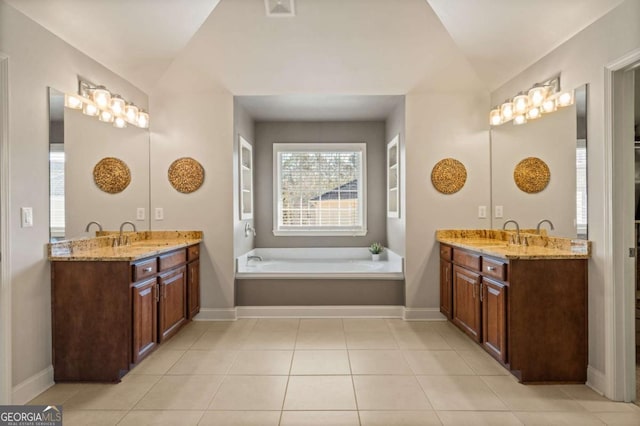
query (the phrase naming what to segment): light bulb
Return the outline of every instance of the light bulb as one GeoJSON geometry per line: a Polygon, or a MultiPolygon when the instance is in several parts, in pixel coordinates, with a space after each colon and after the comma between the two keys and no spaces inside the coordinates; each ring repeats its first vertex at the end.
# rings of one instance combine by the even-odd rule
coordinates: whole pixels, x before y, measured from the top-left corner
{"type": "Polygon", "coordinates": [[[105,122],[111,122],[114,120],[114,116],[112,112],[108,110],[101,110],[99,116],[99,120],[105,122]]]}
{"type": "Polygon", "coordinates": [[[513,108],[513,104],[510,102],[506,102],[501,105],[500,110],[503,123],[504,122],[508,121],[513,118],[514,113],[513,108]]]}
{"type": "Polygon", "coordinates": [[[523,114],[519,115],[516,115],[514,118],[514,122],[513,120],[514,125],[518,125],[525,124],[527,121],[525,115],[521,115],[523,114]]]}
{"type": "Polygon", "coordinates": [[[558,100],[557,102],[559,107],[565,107],[573,104],[573,93],[571,92],[564,92],[559,95],[558,100]]]}
{"type": "Polygon", "coordinates": [[[537,86],[529,90],[528,95],[530,105],[537,107],[541,106],[544,102],[547,96],[548,90],[548,86],[537,86]]]}
{"type": "Polygon", "coordinates": [[[99,110],[94,103],[84,103],[83,108],[83,112],[85,115],[92,116],[97,116],[99,112],[99,110]]]}
{"type": "Polygon", "coordinates": [[[98,86],[93,92],[93,100],[99,108],[104,108],[108,107],[110,102],[111,96],[110,92],[103,86],[98,86]]]}
{"type": "Polygon", "coordinates": [[[148,128],[149,126],[149,114],[143,111],[139,111],[137,121],[137,126],[141,128],[148,128]]]}
{"type": "Polygon", "coordinates": [[[514,98],[513,101],[514,109],[516,114],[521,114],[525,113],[528,107],[529,101],[529,100],[528,96],[523,94],[524,95],[519,95],[514,98]]]}
{"type": "Polygon", "coordinates": [[[83,105],[82,101],[79,97],[75,95],[65,94],[65,107],[67,107],[73,109],[82,109],[83,105]]]}
{"type": "Polygon", "coordinates": [[[125,119],[121,117],[115,117],[114,122],[114,127],[120,128],[124,128],[128,126],[127,125],[125,119]]]}
{"type": "Polygon", "coordinates": [[[490,124],[496,126],[502,124],[502,118],[500,114],[500,110],[496,108],[490,112],[490,124]]]}
{"type": "Polygon", "coordinates": [[[138,108],[134,105],[130,104],[125,107],[125,112],[126,118],[129,123],[136,124],[138,116],[138,108]]]}
{"type": "Polygon", "coordinates": [[[110,105],[111,110],[115,115],[119,115],[118,116],[123,114],[125,109],[125,101],[120,96],[116,95],[115,95],[111,98],[110,105]]]}
{"type": "Polygon", "coordinates": [[[540,108],[536,107],[535,107],[528,109],[526,116],[527,119],[535,119],[540,117],[541,115],[541,113],[540,108]]]}
{"type": "Polygon", "coordinates": [[[555,99],[546,99],[542,104],[541,108],[544,113],[548,113],[552,112],[556,110],[556,103],[555,99]]]}

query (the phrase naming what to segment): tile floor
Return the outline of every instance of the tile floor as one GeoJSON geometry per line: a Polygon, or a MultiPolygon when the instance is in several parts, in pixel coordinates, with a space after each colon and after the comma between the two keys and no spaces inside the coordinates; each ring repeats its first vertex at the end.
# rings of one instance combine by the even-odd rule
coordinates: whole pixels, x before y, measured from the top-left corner
{"type": "Polygon", "coordinates": [[[254,425],[258,426],[281,425],[501,425],[640,425],[640,406],[611,402],[582,385],[524,386],[448,322],[409,322],[380,319],[247,319],[234,322],[192,322],[127,375],[120,384],[57,384],[30,402],[34,404],[63,404],[65,426],[80,425],[254,425]]]}

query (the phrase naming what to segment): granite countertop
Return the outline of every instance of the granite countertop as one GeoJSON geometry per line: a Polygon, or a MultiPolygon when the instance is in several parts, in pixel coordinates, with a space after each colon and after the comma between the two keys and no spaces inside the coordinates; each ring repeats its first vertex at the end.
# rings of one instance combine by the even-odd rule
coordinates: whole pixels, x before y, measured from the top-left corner
{"type": "Polygon", "coordinates": [[[521,231],[520,236],[527,239],[529,246],[510,244],[510,238],[516,231],[488,230],[455,230],[437,230],[436,235],[437,241],[456,247],[472,250],[491,256],[507,260],[516,259],[534,260],[539,259],[589,259],[591,252],[591,242],[586,240],[580,240],[568,238],[551,237],[544,234],[540,235],[529,230],[521,231]]]}
{"type": "Polygon", "coordinates": [[[130,244],[116,247],[112,246],[114,238],[120,234],[116,231],[96,232],[97,237],[62,241],[48,245],[48,260],[53,261],[133,261],[162,254],[177,249],[202,242],[202,231],[158,231],[126,232],[122,234],[129,238],[130,244]]]}

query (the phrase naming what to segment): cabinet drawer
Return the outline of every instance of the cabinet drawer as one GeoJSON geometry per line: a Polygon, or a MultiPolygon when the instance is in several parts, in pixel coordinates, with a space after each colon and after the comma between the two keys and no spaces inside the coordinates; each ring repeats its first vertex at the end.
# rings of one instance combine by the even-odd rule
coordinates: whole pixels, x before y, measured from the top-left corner
{"type": "Polygon", "coordinates": [[[175,251],[165,255],[159,257],[159,270],[164,271],[186,262],[186,248],[181,250],[175,251]]]}
{"type": "Polygon", "coordinates": [[[153,258],[144,261],[138,262],[132,265],[133,267],[133,281],[135,282],[151,276],[157,273],[158,269],[157,264],[157,258],[153,258]]]}
{"type": "Polygon", "coordinates": [[[440,244],[440,255],[441,259],[446,260],[451,260],[452,248],[452,247],[440,244]]]}
{"type": "Polygon", "coordinates": [[[457,264],[471,269],[476,271],[480,271],[481,263],[481,259],[479,255],[477,255],[457,249],[453,249],[453,261],[457,264]]]}
{"type": "Polygon", "coordinates": [[[191,246],[187,248],[187,257],[188,261],[191,261],[195,259],[199,258],[199,244],[196,245],[192,246],[191,246]]]}
{"type": "Polygon", "coordinates": [[[499,261],[486,258],[482,258],[482,275],[490,277],[503,281],[507,280],[507,264],[499,261]]]}

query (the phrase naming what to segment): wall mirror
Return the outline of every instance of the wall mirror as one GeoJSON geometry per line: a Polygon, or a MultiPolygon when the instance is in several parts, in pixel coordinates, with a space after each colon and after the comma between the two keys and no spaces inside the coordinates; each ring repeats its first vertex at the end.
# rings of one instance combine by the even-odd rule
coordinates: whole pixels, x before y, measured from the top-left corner
{"type": "Polygon", "coordinates": [[[50,240],[54,241],[95,235],[96,228],[92,227],[89,233],[84,230],[90,221],[100,222],[104,230],[118,230],[122,222],[131,221],[135,223],[138,230],[150,230],[150,195],[149,164],[150,144],[148,131],[132,126],[122,129],[115,128],[111,124],[102,122],[96,118],[83,115],[81,111],[64,109],[64,94],[49,87],[50,208],[50,240]],[[116,194],[105,193],[94,184],[93,173],[94,166],[104,157],[114,157],[126,162],[131,174],[131,182],[124,191],[116,194]],[[144,215],[139,215],[139,209],[144,209],[144,215]]]}
{"type": "Polygon", "coordinates": [[[542,218],[552,220],[556,230],[548,231],[549,235],[587,239],[587,85],[575,89],[574,104],[522,125],[505,124],[491,128],[491,177],[493,214],[492,225],[496,228],[501,228],[506,220],[515,219],[523,229],[533,229],[542,218]],[[544,161],[550,169],[550,181],[546,188],[538,193],[532,194],[521,191],[515,184],[513,174],[515,166],[526,157],[537,157],[544,161]],[[503,218],[495,218],[495,206],[503,206],[503,218]]]}

